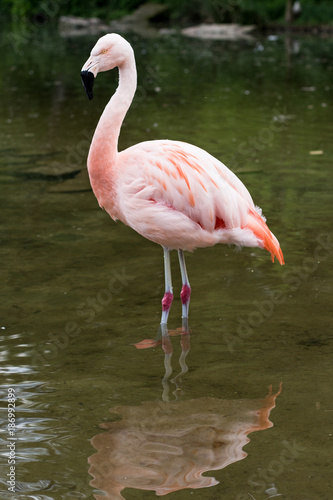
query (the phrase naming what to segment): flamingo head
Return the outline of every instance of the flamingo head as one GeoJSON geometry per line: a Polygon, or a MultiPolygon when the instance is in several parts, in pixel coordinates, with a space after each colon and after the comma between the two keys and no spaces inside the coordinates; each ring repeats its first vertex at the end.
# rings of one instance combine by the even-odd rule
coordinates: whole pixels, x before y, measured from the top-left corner
{"type": "Polygon", "coordinates": [[[117,34],[111,33],[113,34],[107,34],[101,37],[94,46],[88,59],[81,69],[81,77],[83,85],[90,100],[93,98],[93,86],[94,80],[99,72],[106,71],[122,66],[126,60],[133,51],[131,46],[124,38],[117,34]]]}

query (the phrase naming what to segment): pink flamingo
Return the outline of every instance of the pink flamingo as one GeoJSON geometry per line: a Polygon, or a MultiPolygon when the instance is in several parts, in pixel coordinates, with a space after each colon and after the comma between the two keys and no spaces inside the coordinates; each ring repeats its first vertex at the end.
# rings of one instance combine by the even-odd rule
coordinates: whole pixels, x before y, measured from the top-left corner
{"type": "Polygon", "coordinates": [[[137,84],[136,65],[132,46],[119,34],[107,34],[98,40],[81,71],[81,78],[89,99],[93,98],[93,82],[99,72],[119,67],[119,86],[102,113],[93,137],[87,161],[91,186],[100,206],[115,220],[120,220],[148,239],[161,245],[164,251],[165,291],[162,301],[162,314],[159,332],[167,333],[167,321],[173,297],[170,262],[170,250],[177,249],[182,279],[181,301],[182,305],[182,322],[184,330],[188,331],[188,314],[191,290],[186,269],[183,251],[223,243],[264,248],[270,252],[274,263],[275,255],[280,263],[284,264],[283,255],[278,241],[266,224],[260,208],[256,207],[246,187],[227,167],[204,150],[184,142],[165,140],[145,141],[118,153],[117,146],[121,125],[133,99],[137,84]]]}

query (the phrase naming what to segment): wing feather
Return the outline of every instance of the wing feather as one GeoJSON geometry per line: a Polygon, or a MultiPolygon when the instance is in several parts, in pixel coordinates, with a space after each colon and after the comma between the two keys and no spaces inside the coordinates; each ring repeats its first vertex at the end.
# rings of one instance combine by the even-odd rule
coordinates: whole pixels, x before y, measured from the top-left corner
{"type": "Polygon", "coordinates": [[[155,202],[162,202],[181,212],[208,231],[212,232],[216,227],[224,227],[228,229],[246,226],[249,205],[254,208],[253,201],[248,191],[241,181],[224,165],[208,153],[199,148],[186,143],[171,141],[152,141],[139,144],[127,150],[133,154],[135,149],[135,156],[137,160],[135,171],[136,179],[139,171],[146,184],[155,187],[154,198],[155,202]]]}
{"type": "Polygon", "coordinates": [[[198,147],[178,141],[147,141],[131,147],[119,154],[120,164],[118,172],[118,206],[123,208],[119,218],[149,239],[163,245],[177,248],[192,249],[198,246],[208,246],[219,242],[250,246],[260,246],[266,249],[283,264],[283,256],[277,240],[267,226],[259,208],[254,205],[251,195],[240,179],[222,163],[211,155],[198,147]]]}

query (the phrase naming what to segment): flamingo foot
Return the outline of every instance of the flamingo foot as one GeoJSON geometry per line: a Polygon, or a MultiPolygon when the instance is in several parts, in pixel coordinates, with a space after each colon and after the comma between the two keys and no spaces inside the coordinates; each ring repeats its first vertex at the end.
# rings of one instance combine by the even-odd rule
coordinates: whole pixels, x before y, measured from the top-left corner
{"type": "Polygon", "coordinates": [[[145,339],[137,343],[133,344],[137,349],[143,349],[152,348],[157,346],[161,344],[162,342],[159,340],[147,339],[145,339]]]}
{"type": "Polygon", "coordinates": [[[188,325],[184,325],[184,322],[182,327],[179,327],[174,330],[169,330],[169,332],[168,332],[171,337],[176,336],[178,336],[187,335],[191,333],[189,328],[188,325]]]}

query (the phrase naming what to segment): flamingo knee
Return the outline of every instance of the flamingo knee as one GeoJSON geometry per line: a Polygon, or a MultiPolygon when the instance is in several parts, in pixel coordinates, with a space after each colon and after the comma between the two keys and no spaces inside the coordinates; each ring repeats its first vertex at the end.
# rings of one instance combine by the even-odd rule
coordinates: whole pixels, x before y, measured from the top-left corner
{"type": "Polygon", "coordinates": [[[191,294],[191,288],[189,285],[185,284],[182,287],[180,295],[181,299],[182,305],[189,303],[191,294]]]}

